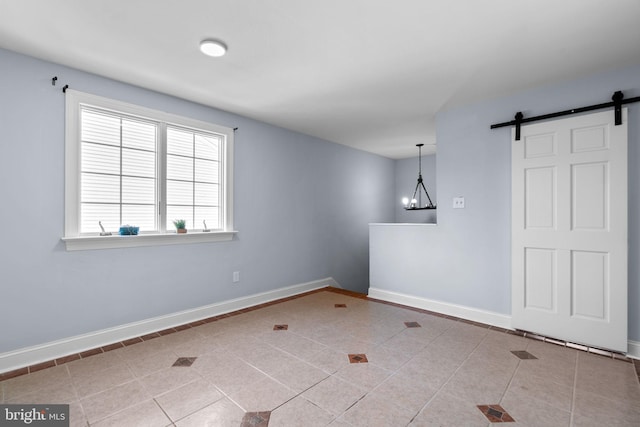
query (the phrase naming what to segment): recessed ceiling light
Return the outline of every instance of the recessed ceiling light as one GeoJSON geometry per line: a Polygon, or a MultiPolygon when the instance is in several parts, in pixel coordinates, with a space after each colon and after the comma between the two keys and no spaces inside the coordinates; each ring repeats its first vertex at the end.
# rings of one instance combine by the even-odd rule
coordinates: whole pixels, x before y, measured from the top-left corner
{"type": "Polygon", "coordinates": [[[216,57],[220,57],[224,55],[227,50],[227,46],[223,42],[216,40],[208,39],[200,42],[200,49],[202,53],[209,56],[216,57]]]}

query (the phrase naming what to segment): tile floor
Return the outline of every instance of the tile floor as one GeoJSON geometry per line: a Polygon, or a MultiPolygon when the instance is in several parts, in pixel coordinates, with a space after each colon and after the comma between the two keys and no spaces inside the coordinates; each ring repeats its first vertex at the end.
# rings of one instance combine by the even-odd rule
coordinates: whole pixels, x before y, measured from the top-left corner
{"type": "Polygon", "coordinates": [[[53,362],[31,370],[33,372],[0,381],[0,403],[70,403],[71,426],[326,426],[486,426],[502,423],[527,426],[640,426],[640,387],[635,364],[523,337],[492,328],[358,297],[328,288],[212,321],[182,326],[177,332],[151,335],[53,362]]]}

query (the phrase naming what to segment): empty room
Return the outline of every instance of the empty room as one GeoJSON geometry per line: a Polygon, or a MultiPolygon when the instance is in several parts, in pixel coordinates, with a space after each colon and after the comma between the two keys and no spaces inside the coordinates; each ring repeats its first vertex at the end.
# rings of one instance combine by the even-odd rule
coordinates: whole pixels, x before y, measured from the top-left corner
{"type": "Polygon", "coordinates": [[[164,1],[0,0],[0,223],[5,224],[0,247],[0,426],[496,426],[640,426],[640,3],[636,0],[454,0],[389,2],[381,0],[208,0],[164,1]]]}

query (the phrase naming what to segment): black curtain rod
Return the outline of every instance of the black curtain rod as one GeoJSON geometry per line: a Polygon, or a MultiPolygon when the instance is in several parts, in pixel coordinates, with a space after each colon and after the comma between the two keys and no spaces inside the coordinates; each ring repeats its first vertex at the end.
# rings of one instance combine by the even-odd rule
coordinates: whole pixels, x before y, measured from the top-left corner
{"type": "Polygon", "coordinates": [[[612,107],[615,107],[615,124],[618,125],[622,123],[621,106],[629,103],[640,102],[640,97],[636,97],[627,99],[623,99],[624,95],[621,91],[616,91],[612,97],[612,101],[604,103],[552,113],[532,117],[524,118],[522,112],[518,112],[515,116],[515,120],[491,125],[490,128],[493,129],[510,126],[516,126],[516,140],[520,140],[520,128],[521,124],[531,122],[543,120],[574,114],[601,109],[612,107]]]}

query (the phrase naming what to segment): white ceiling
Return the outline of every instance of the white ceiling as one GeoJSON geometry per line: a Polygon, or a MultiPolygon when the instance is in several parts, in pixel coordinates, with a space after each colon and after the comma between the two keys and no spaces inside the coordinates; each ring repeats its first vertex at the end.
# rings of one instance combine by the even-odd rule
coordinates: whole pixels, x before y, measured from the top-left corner
{"type": "Polygon", "coordinates": [[[640,0],[153,0],[0,0],[0,47],[19,52],[250,117],[265,122],[396,159],[416,156],[416,143],[425,143],[425,154],[435,142],[434,114],[442,109],[596,72],[640,62],[640,0]],[[229,46],[228,54],[221,58],[204,57],[197,48],[203,38],[219,38],[229,46]]]}

